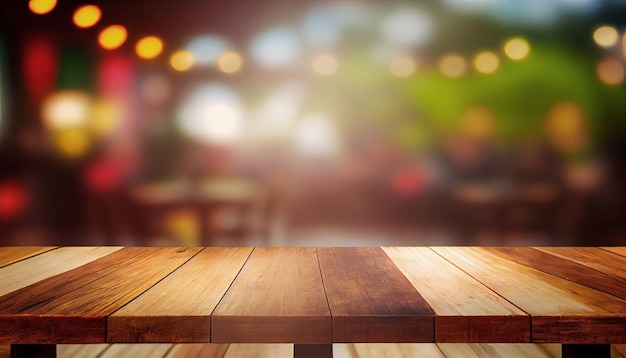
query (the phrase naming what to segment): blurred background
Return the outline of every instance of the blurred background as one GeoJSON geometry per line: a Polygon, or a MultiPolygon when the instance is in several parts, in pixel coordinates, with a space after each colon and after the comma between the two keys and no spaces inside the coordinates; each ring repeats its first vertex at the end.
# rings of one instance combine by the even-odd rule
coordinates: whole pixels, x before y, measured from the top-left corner
{"type": "Polygon", "coordinates": [[[626,0],[523,0],[324,1],[256,0],[220,1],[193,0],[26,0],[0,2],[0,244],[5,245],[482,245],[626,245],[626,0]]]}

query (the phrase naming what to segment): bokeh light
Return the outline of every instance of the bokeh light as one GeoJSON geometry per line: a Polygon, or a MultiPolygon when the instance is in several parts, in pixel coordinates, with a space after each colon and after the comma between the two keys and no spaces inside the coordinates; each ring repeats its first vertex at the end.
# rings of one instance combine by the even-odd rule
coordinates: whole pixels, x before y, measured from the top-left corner
{"type": "Polygon", "coordinates": [[[140,58],[148,60],[153,59],[157,57],[162,53],[163,49],[163,41],[159,37],[153,36],[148,36],[139,40],[136,45],[135,49],[136,53],[140,58]]]}
{"type": "Polygon", "coordinates": [[[93,26],[98,23],[101,18],[102,13],[99,7],[94,5],[85,5],[78,8],[74,13],[73,17],[73,21],[76,26],[80,28],[88,28],[93,26]]]}
{"type": "Polygon", "coordinates": [[[546,130],[550,141],[555,147],[563,151],[574,151],[582,149],[587,143],[588,135],[587,131],[586,116],[584,112],[579,105],[574,102],[568,101],[558,103],[551,108],[547,116],[546,123],[546,130]]]}
{"type": "Polygon", "coordinates": [[[102,48],[109,50],[117,49],[126,41],[127,37],[127,31],[125,27],[121,25],[111,25],[102,30],[99,35],[98,40],[99,43],[102,48]]]}
{"type": "Polygon", "coordinates": [[[188,51],[184,50],[179,50],[174,53],[170,58],[170,64],[173,69],[177,71],[187,71],[193,66],[194,62],[194,58],[192,53],[188,51]]]}
{"type": "Polygon", "coordinates": [[[115,102],[108,100],[100,99],[95,101],[92,106],[90,119],[88,123],[88,128],[96,137],[105,137],[114,133],[120,125],[121,113],[119,106],[115,102]]]}
{"type": "Polygon", "coordinates": [[[342,27],[340,23],[338,14],[331,8],[317,8],[307,13],[304,18],[302,23],[304,37],[308,42],[310,44],[317,47],[327,47],[337,43],[341,35],[342,27]]]}
{"type": "Polygon", "coordinates": [[[242,56],[237,53],[238,52],[230,51],[226,52],[219,57],[217,63],[220,70],[225,73],[230,74],[238,72],[242,68],[243,60],[242,56]]]}
{"type": "Polygon", "coordinates": [[[465,59],[459,55],[455,54],[449,54],[442,57],[439,62],[439,68],[442,74],[447,77],[453,77],[451,78],[459,77],[465,74],[467,67],[465,59]]]}
{"type": "Polygon", "coordinates": [[[292,126],[297,117],[306,93],[306,88],[302,83],[294,82],[287,82],[282,85],[268,95],[268,96],[263,102],[259,110],[258,128],[256,128],[256,132],[267,139],[272,139],[285,136],[289,134],[292,126]]]}
{"type": "Polygon", "coordinates": [[[503,49],[506,56],[511,59],[517,61],[522,60],[528,57],[530,53],[530,46],[527,40],[521,37],[517,37],[509,40],[505,43],[503,49]]]}
{"type": "Polygon", "coordinates": [[[52,11],[55,7],[58,1],[54,0],[30,0],[28,5],[30,10],[35,14],[41,15],[46,14],[52,11]]]}
{"type": "Polygon", "coordinates": [[[489,109],[482,107],[473,107],[464,112],[461,118],[461,132],[468,137],[475,139],[483,140],[491,138],[494,134],[495,128],[495,118],[493,114],[489,109]]]}
{"type": "Polygon", "coordinates": [[[81,127],[85,125],[89,119],[91,102],[89,95],[83,92],[75,91],[62,91],[49,96],[44,102],[42,106],[42,117],[47,128],[54,130],[64,130],[64,129],[81,127]]]}
{"type": "Polygon", "coordinates": [[[489,74],[493,73],[497,71],[500,65],[500,61],[498,57],[494,52],[488,51],[484,51],[479,53],[474,57],[473,62],[474,68],[479,72],[485,74],[489,74]]]}
{"type": "Polygon", "coordinates": [[[335,156],[338,152],[340,143],[337,131],[330,118],[322,114],[310,114],[301,119],[296,127],[295,140],[296,147],[301,154],[308,157],[327,158],[335,156]]]}
{"type": "Polygon", "coordinates": [[[229,144],[235,142],[242,134],[242,110],[237,94],[229,88],[221,85],[211,85],[201,88],[191,95],[181,108],[178,117],[180,127],[184,134],[192,138],[210,143],[223,144],[229,144]]]}
{"type": "Polygon", "coordinates": [[[75,128],[58,131],[53,133],[53,144],[58,152],[61,155],[69,159],[75,159],[84,156],[89,150],[92,144],[91,139],[84,129],[75,128]]]}
{"type": "Polygon", "coordinates": [[[619,40],[619,35],[617,31],[613,26],[601,26],[596,29],[593,33],[593,38],[595,42],[598,46],[606,48],[614,46],[619,40]]]}
{"type": "Polygon", "coordinates": [[[251,46],[251,54],[254,60],[261,65],[272,68],[280,68],[291,64],[297,60],[300,55],[301,49],[300,41],[295,31],[288,28],[275,28],[263,32],[253,39],[251,46]]]}
{"type": "Polygon", "coordinates": [[[333,75],[337,71],[339,66],[338,61],[336,57],[330,54],[322,54],[313,58],[312,65],[313,70],[318,74],[325,76],[333,75]]]}
{"type": "Polygon", "coordinates": [[[228,51],[229,47],[226,41],[218,37],[210,35],[194,37],[184,48],[193,55],[194,63],[201,66],[213,65],[222,54],[228,51]]]}
{"type": "Polygon", "coordinates": [[[165,104],[170,98],[172,94],[172,84],[170,80],[162,74],[156,73],[151,73],[144,78],[140,85],[140,94],[143,100],[148,104],[155,106],[160,106],[165,104]]]}
{"type": "Polygon", "coordinates": [[[389,65],[389,68],[392,74],[398,77],[409,77],[413,75],[416,71],[417,67],[417,63],[413,58],[406,56],[400,56],[392,59],[389,65]]]}
{"type": "Polygon", "coordinates": [[[605,84],[613,86],[617,86],[623,84],[625,80],[625,70],[623,62],[615,59],[604,59],[598,63],[596,70],[599,79],[605,84]]]}
{"type": "Polygon", "coordinates": [[[24,210],[27,204],[27,193],[24,187],[17,180],[6,180],[0,181],[0,221],[7,221],[16,219],[24,210]]]}
{"type": "Polygon", "coordinates": [[[417,9],[411,8],[402,8],[391,12],[387,17],[383,19],[382,27],[382,31],[387,40],[402,46],[411,46],[413,47],[422,45],[428,42],[432,35],[432,22],[429,16],[417,9]]]}

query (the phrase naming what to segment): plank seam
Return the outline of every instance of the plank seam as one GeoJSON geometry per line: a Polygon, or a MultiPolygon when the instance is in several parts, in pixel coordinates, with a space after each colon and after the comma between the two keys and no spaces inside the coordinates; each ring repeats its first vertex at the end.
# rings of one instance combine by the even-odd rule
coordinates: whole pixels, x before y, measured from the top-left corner
{"type": "Polygon", "coordinates": [[[319,257],[319,249],[317,246],[315,249],[316,255],[316,259],[318,264],[318,268],[322,284],[324,291],[326,301],[330,315],[331,332],[332,336],[332,340],[334,343],[334,323],[333,314],[330,305],[325,285],[320,262],[319,257]]]}
{"type": "Polygon", "coordinates": [[[62,247],[60,246],[53,246],[48,250],[41,252],[38,253],[30,256],[26,256],[21,258],[16,261],[7,264],[1,265],[0,264],[0,268],[2,268],[7,267],[26,260],[39,256],[43,254],[51,252],[60,248],[62,247]]]}

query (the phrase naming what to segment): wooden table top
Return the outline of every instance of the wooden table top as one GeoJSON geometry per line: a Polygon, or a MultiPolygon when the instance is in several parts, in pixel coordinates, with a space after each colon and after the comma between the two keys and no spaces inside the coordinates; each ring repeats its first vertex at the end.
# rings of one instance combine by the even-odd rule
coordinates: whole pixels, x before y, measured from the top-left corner
{"type": "Polygon", "coordinates": [[[626,247],[597,248],[551,247],[375,247],[341,248],[291,247],[189,248],[90,247],[2,247],[0,251],[0,344],[117,343],[161,342],[166,343],[275,343],[320,344],[347,342],[590,343],[626,343],[626,247]]]}

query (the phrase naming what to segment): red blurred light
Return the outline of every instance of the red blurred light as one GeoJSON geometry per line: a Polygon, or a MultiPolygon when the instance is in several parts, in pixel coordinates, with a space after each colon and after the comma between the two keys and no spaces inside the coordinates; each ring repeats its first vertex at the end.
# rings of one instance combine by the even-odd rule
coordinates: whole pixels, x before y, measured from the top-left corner
{"type": "Polygon", "coordinates": [[[396,172],[392,179],[392,188],[397,195],[404,197],[411,197],[419,195],[426,187],[426,179],[423,173],[419,170],[415,168],[403,168],[396,172]]]}
{"type": "Polygon", "coordinates": [[[0,183],[0,220],[7,221],[13,220],[21,214],[25,208],[27,200],[26,192],[22,185],[16,181],[12,180],[8,180],[0,183]]]}
{"type": "Polygon", "coordinates": [[[54,90],[59,66],[59,57],[57,44],[45,37],[31,37],[24,42],[23,55],[23,75],[26,89],[30,98],[35,102],[39,102],[54,90]]]}
{"type": "Polygon", "coordinates": [[[117,188],[121,185],[123,178],[123,172],[117,163],[111,160],[105,159],[101,159],[93,162],[87,166],[85,173],[85,181],[88,188],[93,191],[98,192],[108,192],[117,188]]]}
{"type": "Polygon", "coordinates": [[[110,98],[117,98],[126,96],[131,91],[133,86],[134,70],[131,59],[122,55],[112,55],[105,58],[101,63],[98,73],[98,85],[101,95],[110,98]]]}

